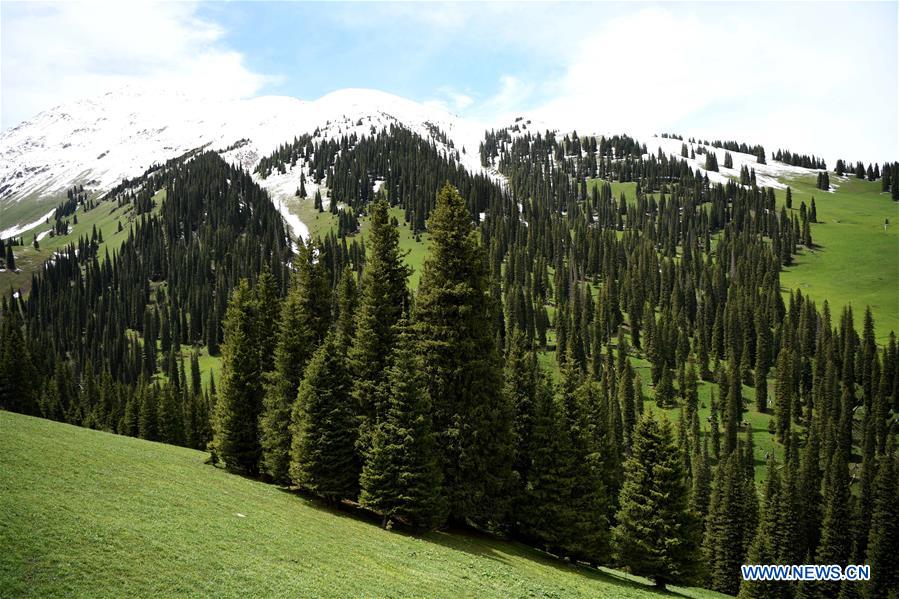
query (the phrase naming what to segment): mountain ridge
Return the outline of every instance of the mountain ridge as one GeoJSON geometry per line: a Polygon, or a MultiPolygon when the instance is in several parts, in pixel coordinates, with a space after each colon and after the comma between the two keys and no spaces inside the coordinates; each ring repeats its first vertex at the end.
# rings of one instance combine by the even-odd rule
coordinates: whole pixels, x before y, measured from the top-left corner
{"type": "MultiPolygon", "coordinates": [[[[504,179],[494,168],[482,166],[478,150],[487,129],[508,130],[513,136],[557,130],[544,123],[534,123],[522,116],[504,126],[491,126],[450,113],[439,106],[414,101],[375,89],[351,88],[335,90],[313,101],[276,95],[239,99],[212,98],[175,91],[142,88],[133,85],[52,108],[0,133],[0,221],[0,238],[24,233],[44,221],[65,189],[80,183],[93,192],[106,192],[125,179],[139,176],[149,168],[199,148],[215,150],[224,158],[252,172],[260,159],[300,135],[318,132],[319,137],[332,138],[349,135],[365,136],[391,126],[403,126],[435,144],[472,173],[486,172],[500,180],[504,179]]],[[[760,185],[784,187],[778,180],[781,175],[809,173],[808,169],[780,164],[759,165],[754,155],[731,152],[735,167],[717,172],[704,171],[704,156],[685,158],[692,168],[704,172],[712,182],[723,182],[738,176],[741,165],[756,168],[760,185]]],[[[277,204],[295,191],[303,174],[302,169],[265,180],[255,177],[277,204]]],[[[680,155],[681,140],[658,136],[645,140],[649,154],[659,150],[668,155],[680,155]]],[[[717,152],[719,163],[723,163],[724,149],[705,146],[705,150],[717,152]]],[[[304,227],[291,227],[299,234],[304,227]]]]}
{"type": "Polygon", "coordinates": [[[59,192],[77,181],[104,192],[123,179],[138,176],[151,166],[200,147],[222,151],[246,139],[242,152],[222,152],[251,170],[259,158],[299,135],[319,130],[331,136],[398,123],[438,142],[432,132],[436,126],[453,144],[471,156],[465,167],[477,168],[477,141],[484,133],[458,117],[433,106],[421,104],[380,91],[354,88],[332,92],[312,102],[286,96],[263,96],[238,100],[204,99],[176,92],[141,92],[130,87],[49,109],[0,134],[0,205],[28,198],[41,199],[59,192]]]}

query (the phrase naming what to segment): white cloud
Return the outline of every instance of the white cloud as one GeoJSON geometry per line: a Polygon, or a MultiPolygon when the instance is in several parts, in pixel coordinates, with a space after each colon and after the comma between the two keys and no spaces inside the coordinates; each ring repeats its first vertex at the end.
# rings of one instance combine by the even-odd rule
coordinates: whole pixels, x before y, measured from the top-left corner
{"type": "Polygon", "coordinates": [[[253,72],[245,65],[243,56],[223,43],[224,32],[220,26],[197,16],[195,3],[153,3],[112,2],[108,3],[4,4],[2,24],[2,123],[5,128],[53,106],[127,84],[132,84],[226,97],[250,97],[273,78],[253,72]]]}
{"type": "Polygon", "coordinates": [[[503,77],[499,94],[471,108],[471,112],[503,120],[513,112],[523,112],[559,128],[600,133],[626,132],[644,137],[665,131],[712,138],[727,138],[823,155],[831,161],[837,156],[868,161],[899,157],[897,142],[896,40],[871,31],[872,14],[862,11],[842,12],[805,5],[782,9],[760,4],[755,15],[696,12],[679,8],[644,9],[601,21],[596,31],[579,38],[567,37],[563,46],[569,50],[559,57],[560,75],[543,81],[503,77]]]}
{"type": "Polygon", "coordinates": [[[425,105],[432,106],[451,113],[458,113],[463,111],[475,102],[474,98],[447,85],[436,90],[436,97],[424,102],[425,105]]]}
{"type": "MultiPolygon", "coordinates": [[[[726,19],[711,23],[693,15],[680,16],[667,10],[651,9],[609,20],[598,32],[581,40],[562,77],[549,85],[557,96],[540,108],[538,112],[564,119],[569,124],[589,124],[604,130],[610,129],[656,131],[674,125],[702,111],[721,105],[740,104],[742,99],[764,90],[789,85],[796,75],[797,65],[773,56],[774,50],[785,50],[783,43],[771,44],[770,34],[742,21],[726,19]]],[[[803,78],[815,78],[817,69],[814,63],[802,66],[803,78]]]]}
{"type": "Polygon", "coordinates": [[[500,77],[498,91],[471,109],[473,113],[483,118],[487,117],[498,123],[504,123],[522,112],[522,107],[531,103],[537,84],[519,77],[507,74],[500,77]]]}

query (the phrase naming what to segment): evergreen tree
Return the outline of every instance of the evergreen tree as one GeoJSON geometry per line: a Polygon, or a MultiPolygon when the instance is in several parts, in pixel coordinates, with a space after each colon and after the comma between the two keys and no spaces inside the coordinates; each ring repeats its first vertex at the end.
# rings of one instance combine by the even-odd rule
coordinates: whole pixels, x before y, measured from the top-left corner
{"type": "Polygon", "coordinates": [[[568,524],[572,518],[568,501],[571,495],[572,481],[569,476],[572,471],[570,443],[570,437],[563,428],[560,403],[556,401],[551,384],[542,376],[538,376],[533,397],[532,422],[528,452],[529,472],[516,527],[527,540],[538,543],[548,550],[561,552],[568,543],[571,530],[568,524]]]}
{"type": "Polygon", "coordinates": [[[512,452],[511,410],[501,392],[501,373],[492,328],[484,325],[492,313],[489,276],[484,253],[473,230],[472,217],[456,189],[446,184],[437,196],[437,203],[428,224],[433,246],[424,264],[415,307],[416,326],[429,394],[433,403],[435,428],[451,515],[457,522],[469,518],[483,522],[500,519],[507,498],[512,452]]]}
{"type": "MultiPolygon", "coordinates": [[[[781,513],[782,494],[780,477],[775,460],[771,458],[768,463],[764,497],[764,507],[760,521],[746,558],[748,564],[771,564],[782,563],[777,551],[776,540],[781,533],[779,517],[781,513]]],[[[738,597],[742,599],[774,599],[778,598],[789,599],[791,595],[789,585],[781,581],[755,581],[743,580],[740,586],[738,597]]]]}
{"type": "MultiPolygon", "coordinates": [[[[743,407],[742,400],[740,373],[733,363],[726,373],[727,390],[725,403],[724,420],[725,429],[724,440],[724,454],[733,452],[737,447],[737,441],[738,431],[741,425],[743,407]]],[[[723,375],[723,368],[721,372],[723,375]]]]}
{"type": "Polygon", "coordinates": [[[14,272],[17,270],[15,258],[11,242],[6,247],[5,266],[7,270],[14,272]]]}
{"type": "Polygon", "coordinates": [[[698,563],[698,518],[688,509],[688,495],[682,463],[679,458],[670,424],[667,420],[657,421],[650,411],[640,418],[635,431],[631,454],[624,464],[624,481],[619,499],[620,505],[617,517],[618,525],[613,529],[612,536],[618,561],[628,565],[633,573],[649,577],[661,589],[670,583],[689,583],[696,574],[698,563]]]}
{"type": "Polygon", "coordinates": [[[31,358],[31,353],[25,341],[22,328],[23,323],[18,311],[18,307],[5,310],[0,309],[0,408],[27,414],[37,414],[38,410],[36,381],[37,373],[31,358]]]}
{"type": "MultiPolygon", "coordinates": [[[[821,539],[816,558],[818,563],[846,566],[851,555],[853,534],[851,494],[847,450],[839,446],[833,455],[825,482],[824,497],[824,512],[821,530],[821,539]]],[[[836,597],[840,588],[840,582],[818,582],[820,594],[827,597],[836,597]]]]}
{"type": "Polygon", "coordinates": [[[303,372],[310,356],[321,341],[327,325],[327,294],[326,274],[321,263],[313,262],[312,247],[301,247],[298,259],[299,269],[282,304],[274,354],[274,372],[267,377],[265,395],[259,424],[261,451],[260,470],[276,482],[284,484],[289,481],[290,443],[290,418],[303,372]]]}
{"type": "Polygon", "coordinates": [[[694,452],[692,463],[693,472],[692,485],[690,500],[690,509],[699,517],[703,527],[708,511],[711,492],[711,481],[712,475],[709,463],[708,444],[704,443],[701,450],[697,448],[694,452]]]}
{"type": "Polygon", "coordinates": [[[510,348],[506,356],[503,393],[515,412],[513,429],[514,439],[514,455],[512,467],[512,475],[515,488],[511,520],[515,530],[522,513],[527,511],[525,500],[525,492],[528,487],[532,461],[532,441],[534,425],[536,397],[541,378],[545,376],[540,370],[535,352],[526,350],[526,337],[519,331],[514,331],[509,339],[510,348]]]}
{"type": "Polygon", "coordinates": [[[796,553],[804,558],[815,554],[820,536],[821,512],[821,484],[822,476],[820,468],[819,441],[816,427],[811,427],[803,448],[797,482],[797,501],[802,508],[799,514],[799,546],[796,553]]]}
{"type": "Polygon", "coordinates": [[[352,341],[355,335],[356,319],[357,309],[359,297],[355,274],[349,267],[346,267],[341,276],[336,293],[337,297],[337,316],[336,318],[338,330],[341,334],[342,342],[348,346],[352,341]]]}
{"type": "Polygon", "coordinates": [[[345,357],[336,332],[332,330],[312,356],[305,370],[293,408],[291,422],[292,441],[289,473],[292,481],[300,487],[333,502],[356,498],[359,479],[359,466],[355,453],[357,426],[350,395],[350,381],[345,357]]]}
{"type": "Polygon", "coordinates": [[[716,469],[715,477],[705,529],[704,552],[708,570],[708,584],[713,590],[734,595],[739,591],[740,575],[740,565],[744,563],[747,549],[754,531],[754,523],[751,518],[754,511],[752,503],[757,501],[753,481],[749,479],[739,451],[734,451],[721,461],[716,469]]]}
{"type": "Polygon", "coordinates": [[[567,554],[594,563],[605,563],[609,553],[608,523],[606,510],[609,503],[603,478],[604,465],[597,437],[592,429],[590,402],[588,398],[590,382],[581,383],[581,373],[570,361],[563,374],[564,380],[560,390],[559,412],[562,419],[561,426],[562,434],[568,435],[570,440],[566,445],[571,457],[565,461],[570,467],[567,477],[571,484],[569,497],[559,497],[567,506],[567,520],[557,524],[566,531],[563,547],[567,554]]]}
{"type": "Polygon", "coordinates": [[[388,208],[386,200],[379,200],[372,205],[371,222],[360,302],[357,313],[355,337],[348,353],[349,362],[353,378],[353,396],[362,419],[360,443],[364,444],[363,452],[370,442],[369,437],[376,423],[386,407],[379,395],[394,342],[396,324],[402,317],[408,302],[407,280],[410,270],[404,263],[404,254],[399,247],[399,232],[389,219],[388,208]]]}
{"type": "Polygon", "coordinates": [[[383,514],[386,523],[394,518],[402,520],[418,528],[432,528],[441,524],[445,515],[442,502],[441,477],[431,424],[430,403],[420,377],[420,364],[412,338],[401,321],[397,327],[399,331],[385,382],[388,406],[384,415],[375,428],[370,451],[362,470],[360,503],[383,514]]]}
{"type": "Polygon", "coordinates": [[[660,380],[655,392],[655,399],[658,406],[663,407],[670,407],[674,405],[676,395],[673,383],[671,372],[669,368],[663,366],[660,380]]]}
{"type": "Polygon", "coordinates": [[[867,556],[867,561],[871,568],[871,579],[867,595],[872,599],[885,599],[895,594],[899,588],[899,554],[895,551],[899,543],[899,479],[895,454],[891,453],[880,457],[877,475],[874,480],[874,495],[867,556]]]}
{"type": "Polygon", "coordinates": [[[618,401],[621,407],[624,432],[625,446],[625,450],[629,450],[631,443],[631,436],[636,423],[637,416],[636,407],[634,399],[634,371],[628,358],[618,376],[618,401]]]}
{"type": "Polygon", "coordinates": [[[143,386],[139,392],[140,402],[138,421],[138,434],[140,438],[153,441],[158,440],[157,425],[156,388],[143,386]]]}
{"type": "Polygon", "coordinates": [[[262,373],[268,373],[274,369],[274,361],[275,347],[278,337],[278,326],[280,318],[281,304],[276,280],[267,267],[260,276],[254,287],[254,291],[256,302],[256,337],[259,347],[260,369],[262,373]]]}
{"type": "Polygon", "coordinates": [[[223,460],[227,467],[252,474],[257,473],[260,450],[258,428],[258,419],[262,404],[262,379],[257,320],[257,305],[256,296],[246,280],[242,280],[234,292],[229,302],[224,324],[225,340],[222,349],[222,377],[214,424],[214,444],[217,456],[223,460]]]}

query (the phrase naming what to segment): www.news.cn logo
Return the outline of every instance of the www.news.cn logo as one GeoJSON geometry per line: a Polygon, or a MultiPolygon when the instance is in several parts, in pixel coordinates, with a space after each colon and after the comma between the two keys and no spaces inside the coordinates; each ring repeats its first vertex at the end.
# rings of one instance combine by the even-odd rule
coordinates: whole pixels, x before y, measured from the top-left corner
{"type": "Polygon", "coordinates": [[[870,581],[870,565],[848,565],[844,568],[836,564],[824,565],[807,564],[803,565],[777,565],[771,564],[763,565],[741,565],[743,579],[748,581],[870,581]]]}

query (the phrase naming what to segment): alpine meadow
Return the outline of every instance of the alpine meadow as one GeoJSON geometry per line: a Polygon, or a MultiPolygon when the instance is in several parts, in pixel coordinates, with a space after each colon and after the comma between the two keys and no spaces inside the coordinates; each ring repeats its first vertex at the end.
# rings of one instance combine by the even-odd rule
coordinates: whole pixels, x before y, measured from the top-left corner
{"type": "Polygon", "coordinates": [[[899,596],[899,148],[897,67],[899,7],[886,3],[766,5],[483,3],[152,3],[124,13],[116,4],[27,4],[2,1],[3,130],[0,134],[0,597],[508,597],[894,599],[899,596]],[[543,27],[557,49],[520,37],[543,27]],[[845,40],[822,42],[844,16],[845,40]],[[870,84],[868,98],[848,93],[870,84]]]}

